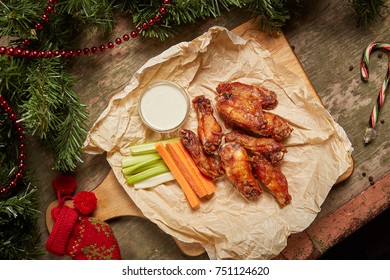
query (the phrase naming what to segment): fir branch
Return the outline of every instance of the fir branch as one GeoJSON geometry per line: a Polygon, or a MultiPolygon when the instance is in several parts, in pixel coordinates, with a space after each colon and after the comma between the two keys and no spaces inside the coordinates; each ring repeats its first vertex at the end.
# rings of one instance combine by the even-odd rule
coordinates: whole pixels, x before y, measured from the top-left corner
{"type": "Polygon", "coordinates": [[[24,189],[16,195],[7,199],[0,200],[0,259],[7,260],[34,259],[42,255],[44,251],[40,245],[40,233],[37,226],[37,220],[40,213],[37,209],[37,193],[36,188],[28,184],[24,189]]]}
{"type": "Polygon", "coordinates": [[[275,33],[279,33],[282,28],[291,17],[291,13],[297,13],[297,7],[301,7],[300,0],[289,1],[287,0],[263,0],[259,1],[253,0],[249,2],[249,9],[255,12],[256,16],[260,16],[260,24],[261,29],[270,34],[275,33]]]}
{"type": "Polygon", "coordinates": [[[380,10],[383,6],[384,8],[385,1],[383,0],[349,0],[350,4],[354,10],[356,15],[356,21],[358,26],[362,26],[367,27],[371,24],[375,23],[380,17],[380,10]]]}
{"type": "Polygon", "coordinates": [[[26,38],[26,37],[31,38],[35,35],[29,31],[38,20],[43,9],[44,9],[43,2],[40,3],[35,1],[23,1],[11,0],[9,1],[0,1],[0,37],[7,36],[12,36],[26,38]]]}
{"type": "Polygon", "coordinates": [[[33,135],[37,135],[40,139],[47,143],[54,152],[55,157],[54,168],[65,171],[73,170],[76,166],[76,162],[81,162],[80,156],[82,145],[87,133],[85,129],[87,117],[86,107],[81,103],[79,98],[75,92],[71,90],[72,80],[69,74],[65,72],[62,68],[61,60],[56,59],[50,60],[42,60],[33,67],[29,67],[29,73],[26,82],[28,85],[25,92],[25,97],[26,101],[20,106],[24,112],[23,116],[25,125],[30,130],[33,135]]]}

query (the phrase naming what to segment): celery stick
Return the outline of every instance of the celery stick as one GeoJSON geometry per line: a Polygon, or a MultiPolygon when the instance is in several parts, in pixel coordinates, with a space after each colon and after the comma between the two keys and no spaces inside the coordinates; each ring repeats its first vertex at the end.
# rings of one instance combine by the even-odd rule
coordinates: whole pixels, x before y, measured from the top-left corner
{"type": "Polygon", "coordinates": [[[165,162],[164,164],[160,164],[151,168],[136,174],[126,177],[126,180],[128,184],[133,184],[152,177],[169,171],[169,169],[166,165],[165,162]]]}
{"type": "Polygon", "coordinates": [[[130,151],[132,155],[140,155],[157,152],[155,148],[155,144],[159,142],[163,143],[164,144],[170,142],[179,141],[180,138],[178,137],[174,137],[176,138],[170,138],[162,140],[154,141],[141,144],[137,144],[132,146],[130,146],[130,151]]]}
{"type": "Polygon", "coordinates": [[[123,169],[123,173],[126,175],[133,175],[140,172],[144,171],[160,164],[163,163],[165,164],[163,160],[160,158],[156,158],[158,159],[152,159],[124,168],[123,169]]]}
{"type": "Polygon", "coordinates": [[[122,158],[122,167],[124,168],[138,164],[143,162],[146,161],[154,159],[161,159],[161,156],[157,153],[152,153],[148,154],[133,156],[126,156],[122,158]]]}
{"type": "Polygon", "coordinates": [[[171,181],[175,180],[175,178],[171,172],[167,172],[144,180],[134,184],[134,188],[137,189],[143,189],[155,187],[161,184],[171,181]]]}

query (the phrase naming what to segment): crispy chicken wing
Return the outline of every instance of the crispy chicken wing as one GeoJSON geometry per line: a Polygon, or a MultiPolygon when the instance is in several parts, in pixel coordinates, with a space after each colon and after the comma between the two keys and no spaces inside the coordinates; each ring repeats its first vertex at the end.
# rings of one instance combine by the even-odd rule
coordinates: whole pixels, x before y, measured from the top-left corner
{"type": "Polygon", "coordinates": [[[265,127],[258,130],[252,130],[254,133],[261,136],[270,137],[278,141],[282,141],[284,139],[289,137],[292,131],[292,129],[289,125],[284,119],[277,115],[269,112],[263,112],[263,115],[266,121],[266,125],[265,127]]]}
{"type": "Polygon", "coordinates": [[[237,143],[228,142],[222,145],[220,149],[221,162],[227,176],[241,194],[242,194],[247,198],[257,197],[262,193],[262,189],[252,173],[251,168],[250,159],[246,151],[242,146],[237,143]]]}
{"type": "Polygon", "coordinates": [[[183,129],[179,131],[179,135],[182,143],[189,153],[197,166],[202,173],[206,176],[212,178],[216,178],[220,176],[223,172],[218,156],[207,155],[204,151],[201,143],[198,136],[192,131],[187,129],[183,129]]]}
{"type": "Polygon", "coordinates": [[[213,109],[210,100],[205,97],[203,94],[194,98],[192,102],[194,106],[195,110],[197,114],[198,124],[198,136],[203,146],[204,151],[209,154],[214,154],[218,148],[221,142],[223,134],[222,133],[222,128],[216,119],[213,114],[213,109]]]}
{"type": "Polygon", "coordinates": [[[216,90],[220,94],[225,92],[240,96],[244,99],[262,103],[262,109],[274,109],[277,104],[277,97],[275,92],[262,87],[258,86],[249,85],[238,82],[233,82],[231,83],[219,83],[216,90]]]}
{"type": "Polygon", "coordinates": [[[246,149],[250,151],[255,154],[259,153],[265,157],[273,164],[280,163],[283,159],[284,155],[287,151],[282,144],[274,139],[270,138],[260,137],[256,137],[250,136],[242,132],[237,130],[233,130],[225,135],[225,140],[229,142],[236,142],[243,146],[246,149]]]}
{"type": "Polygon", "coordinates": [[[240,96],[237,94],[227,92],[223,92],[217,96],[216,101],[216,107],[219,114],[224,119],[225,123],[234,127],[238,127],[242,128],[246,130],[255,131],[259,131],[265,127],[266,123],[260,102],[253,102],[240,96]]]}
{"type": "Polygon", "coordinates": [[[288,183],[286,178],[279,168],[274,166],[266,159],[260,155],[256,155],[251,158],[251,164],[253,169],[253,173],[256,178],[274,195],[277,201],[282,207],[286,205],[290,202],[292,198],[288,191],[288,183]]]}

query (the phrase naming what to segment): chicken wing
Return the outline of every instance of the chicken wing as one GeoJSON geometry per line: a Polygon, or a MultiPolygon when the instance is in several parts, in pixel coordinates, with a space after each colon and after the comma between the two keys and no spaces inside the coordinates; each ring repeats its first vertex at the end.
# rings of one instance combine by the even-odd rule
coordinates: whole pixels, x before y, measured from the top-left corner
{"type": "Polygon", "coordinates": [[[274,166],[266,159],[260,155],[256,155],[251,158],[251,163],[253,170],[254,175],[275,197],[280,206],[284,207],[286,205],[290,202],[292,198],[288,191],[288,183],[286,178],[279,168],[274,166]]]}
{"type": "Polygon", "coordinates": [[[218,112],[225,122],[227,124],[234,127],[239,127],[251,131],[259,131],[265,128],[266,123],[260,102],[253,102],[242,97],[236,94],[227,92],[223,92],[217,96],[216,101],[216,107],[218,112]]]}
{"type": "Polygon", "coordinates": [[[208,155],[203,151],[203,148],[198,136],[192,131],[187,129],[183,129],[178,132],[183,145],[189,153],[197,166],[202,173],[206,176],[212,178],[216,178],[220,176],[223,172],[218,156],[214,156],[208,155]]]}
{"type": "Polygon", "coordinates": [[[216,90],[220,94],[226,92],[231,94],[238,95],[244,99],[262,103],[261,104],[263,109],[274,109],[277,104],[277,97],[275,92],[262,87],[244,84],[239,82],[234,82],[230,83],[219,83],[216,90]]]}
{"type": "Polygon", "coordinates": [[[237,143],[229,142],[222,145],[220,149],[221,162],[227,176],[241,194],[248,198],[258,197],[262,193],[262,189],[252,173],[251,168],[250,159],[246,151],[242,146],[237,143]]]}
{"type": "Polygon", "coordinates": [[[266,126],[258,130],[252,130],[254,133],[261,136],[270,137],[276,140],[277,141],[281,141],[284,139],[289,137],[292,131],[292,129],[289,125],[284,119],[277,115],[269,112],[263,112],[263,115],[266,121],[266,126]]]}
{"type": "Polygon", "coordinates": [[[195,110],[197,114],[198,124],[198,136],[203,146],[204,151],[209,154],[214,154],[218,148],[221,142],[223,134],[222,133],[222,128],[216,119],[213,114],[213,109],[210,100],[206,98],[203,94],[194,98],[192,102],[194,106],[195,110]]]}
{"type": "Polygon", "coordinates": [[[273,164],[280,163],[283,159],[284,155],[287,151],[281,143],[271,138],[260,137],[255,137],[247,135],[242,132],[237,130],[234,130],[224,135],[227,142],[236,142],[243,146],[246,149],[255,154],[259,153],[265,157],[273,164]]]}

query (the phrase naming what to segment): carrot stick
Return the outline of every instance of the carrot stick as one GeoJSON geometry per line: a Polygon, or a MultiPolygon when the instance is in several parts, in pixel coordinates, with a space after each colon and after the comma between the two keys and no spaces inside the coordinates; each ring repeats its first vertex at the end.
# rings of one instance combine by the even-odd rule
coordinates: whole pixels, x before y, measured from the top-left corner
{"type": "Polygon", "coordinates": [[[178,168],[168,151],[165,147],[161,142],[159,142],[154,146],[156,146],[156,150],[157,150],[172,173],[178,182],[184,193],[192,209],[195,209],[200,207],[200,201],[196,194],[186,180],[183,175],[178,168]]]}
{"type": "Polygon", "coordinates": [[[189,164],[197,175],[198,177],[201,181],[209,196],[215,192],[216,188],[214,183],[213,180],[205,176],[198,168],[193,160],[191,156],[184,146],[180,141],[177,141],[175,145],[177,145],[180,149],[183,155],[183,158],[187,159],[189,164]]]}
{"type": "Polygon", "coordinates": [[[198,196],[200,199],[208,194],[202,183],[198,177],[194,172],[191,166],[189,166],[188,161],[183,154],[180,149],[177,145],[178,142],[170,142],[172,143],[167,143],[165,146],[175,162],[177,166],[189,184],[198,196]]]}

